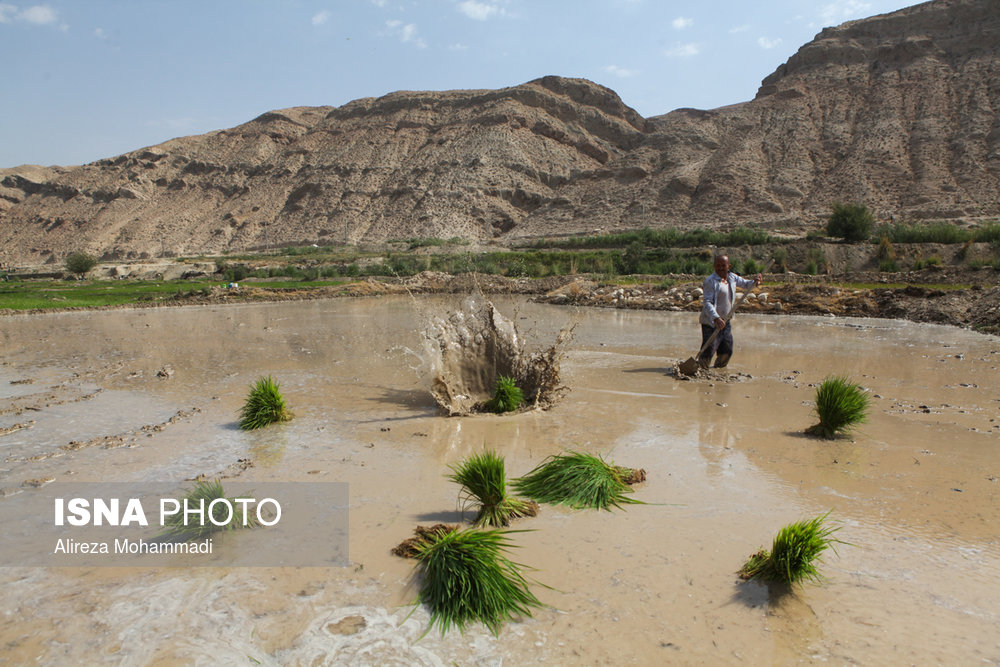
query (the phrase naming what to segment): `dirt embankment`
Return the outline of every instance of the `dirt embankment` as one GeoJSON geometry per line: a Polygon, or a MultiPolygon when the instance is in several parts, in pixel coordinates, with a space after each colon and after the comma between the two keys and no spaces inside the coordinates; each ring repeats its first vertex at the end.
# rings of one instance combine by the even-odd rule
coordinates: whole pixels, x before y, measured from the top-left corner
{"type": "MultiPolygon", "coordinates": [[[[341,286],[310,289],[272,289],[261,283],[244,283],[237,290],[216,289],[211,296],[197,294],[176,299],[178,303],[218,303],[261,300],[297,300],[343,296],[373,296],[387,294],[429,294],[468,293],[477,288],[486,294],[510,294],[533,295],[538,302],[570,305],[657,310],[699,311],[701,278],[681,277],[671,287],[664,287],[665,280],[632,285],[602,284],[587,276],[566,276],[536,279],[474,274],[451,275],[443,273],[426,272],[403,279],[369,279],[341,286]]],[[[742,312],[756,312],[886,318],[946,324],[1000,335],[1000,286],[981,286],[974,283],[972,288],[948,288],[913,285],[904,287],[844,288],[812,277],[777,274],[765,277],[765,284],[749,296],[740,307],[742,312]]],[[[939,276],[950,280],[969,276],[939,276]]]]}
{"type": "MultiPolygon", "coordinates": [[[[796,283],[783,276],[769,278],[740,305],[741,312],[756,312],[886,318],[945,324],[974,329],[986,333],[1000,334],[1000,286],[945,289],[913,285],[900,288],[846,288],[826,283],[796,283]]],[[[540,302],[606,307],[697,312],[701,307],[700,281],[684,282],[668,288],[651,284],[626,286],[602,285],[584,280],[576,280],[537,298],[540,302]]]]}
{"type": "MultiPolygon", "coordinates": [[[[701,306],[700,277],[688,276],[658,277],[647,282],[625,285],[602,283],[589,276],[561,276],[542,279],[510,278],[494,275],[424,272],[408,278],[369,278],[344,285],[309,288],[272,288],[265,282],[245,282],[234,288],[216,287],[208,292],[197,290],[125,306],[110,306],[103,309],[205,305],[267,301],[293,301],[343,297],[362,297],[401,294],[419,295],[426,294],[470,293],[477,288],[485,294],[533,295],[538,302],[560,305],[697,312],[701,306]]],[[[766,276],[764,285],[756,290],[740,305],[741,312],[756,312],[886,318],[945,324],[1000,335],[1000,285],[982,284],[975,276],[937,275],[941,282],[925,285],[911,284],[905,287],[846,288],[811,276],[775,274],[766,276]],[[944,288],[950,282],[974,285],[968,289],[959,286],[944,288]]],[[[49,312],[54,310],[17,311],[0,309],[0,315],[49,312]]]]}

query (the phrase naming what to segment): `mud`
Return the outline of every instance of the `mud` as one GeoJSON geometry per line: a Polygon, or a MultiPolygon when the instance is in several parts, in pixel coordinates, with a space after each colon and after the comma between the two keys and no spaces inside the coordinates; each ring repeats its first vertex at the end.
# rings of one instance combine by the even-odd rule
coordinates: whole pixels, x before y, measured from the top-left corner
{"type": "Polygon", "coordinates": [[[484,405],[492,396],[497,380],[501,376],[511,378],[524,395],[525,403],[522,409],[550,409],[566,391],[560,380],[560,360],[566,345],[572,334],[571,330],[563,330],[546,349],[530,351],[515,321],[506,317],[478,291],[466,299],[460,308],[444,316],[433,318],[433,323],[425,333],[427,351],[434,374],[432,392],[441,410],[451,416],[488,412],[484,405]]]}
{"type": "Polygon", "coordinates": [[[667,372],[696,350],[701,336],[692,312],[582,308],[528,303],[522,298],[493,298],[497,311],[516,323],[526,341],[543,349],[572,327],[559,369],[565,396],[551,408],[506,416],[443,417],[431,392],[434,372],[423,334],[434,319],[462,309],[462,297],[377,298],[7,317],[0,335],[0,429],[36,422],[0,436],[0,503],[17,503],[37,491],[31,481],[178,481],[230,470],[246,481],[347,481],[351,498],[350,568],[6,568],[0,571],[4,611],[0,641],[11,664],[463,664],[780,664],[816,662],[876,664],[962,664],[1000,661],[998,582],[1000,571],[1000,458],[1000,339],[948,326],[873,319],[744,314],[733,324],[737,350],[726,372],[686,381],[667,372]],[[523,475],[545,458],[568,448],[609,455],[619,464],[649,472],[627,511],[590,512],[545,506],[539,516],[518,521],[515,560],[529,566],[540,598],[550,606],[492,636],[483,628],[445,636],[427,634],[427,611],[409,606],[416,594],[413,562],[390,553],[418,525],[461,522],[457,487],[446,479],[449,466],[486,446],[505,454],[509,476],[523,475]],[[829,511],[845,544],[824,559],[825,584],[785,590],[739,579],[737,571],[783,524],[829,511]],[[849,375],[872,392],[873,415],[851,438],[822,443],[806,436],[815,386],[833,372],[849,375]],[[276,376],[296,419],[259,432],[239,432],[234,423],[247,385],[263,373],[276,376]],[[63,445],[125,435],[143,446],[63,449],[63,445]]]}

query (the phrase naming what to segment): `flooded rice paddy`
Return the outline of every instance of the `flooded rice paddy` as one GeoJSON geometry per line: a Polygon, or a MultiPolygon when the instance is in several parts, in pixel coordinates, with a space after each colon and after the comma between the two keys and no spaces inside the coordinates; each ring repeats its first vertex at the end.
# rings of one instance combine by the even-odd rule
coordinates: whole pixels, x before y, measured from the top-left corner
{"type": "Polygon", "coordinates": [[[1000,339],[951,328],[892,321],[742,315],[734,325],[737,349],[727,375],[684,381],[667,373],[699,347],[696,319],[691,313],[569,309],[494,298],[529,349],[543,350],[571,327],[561,358],[561,383],[568,389],[551,408],[512,415],[442,416],[432,391],[438,358],[427,343],[435,322],[463,309],[461,298],[392,298],[19,316],[0,321],[0,503],[15,509],[47,482],[179,482],[202,474],[262,482],[346,482],[350,490],[350,566],[322,568],[1,568],[0,664],[94,664],[594,665],[605,664],[949,664],[1000,663],[1000,339]],[[585,512],[544,505],[539,517],[518,521],[516,561],[534,567],[535,593],[551,607],[505,627],[497,639],[479,625],[466,633],[424,634],[430,615],[409,606],[416,594],[412,562],[389,554],[419,524],[459,521],[458,489],[444,478],[449,466],[487,446],[505,455],[509,476],[523,475],[546,457],[568,448],[605,454],[617,464],[648,471],[634,495],[648,504],[613,512],[585,512]],[[826,582],[787,590],[737,579],[736,571],[785,524],[830,511],[843,544],[821,566],[826,582]],[[815,385],[831,373],[847,374],[873,393],[872,416],[852,437],[829,442],[806,437],[815,385]],[[250,382],[268,373],[277,379],[295,418],[261,431],[241,432],[234,423],[250,382]]]}

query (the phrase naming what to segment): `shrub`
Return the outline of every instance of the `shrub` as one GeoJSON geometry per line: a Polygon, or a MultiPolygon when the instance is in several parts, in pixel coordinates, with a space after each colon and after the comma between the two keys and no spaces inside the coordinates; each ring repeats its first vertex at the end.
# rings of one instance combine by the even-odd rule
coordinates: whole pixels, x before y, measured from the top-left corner
{"type": "Polygon", "coordinates": [[[788,251],[784,248],[776,248],[772,254],[772,259],[778,268],[783,273],[787,273],[788,269],[788,251]]]}
{"type": "Polygon", "coordinates": [[[826,231],[829,236],[843,239],[849,242],[865,241],[869,238],[874,227],[874,218],[865,205],[856,204],[838,204],[833,204],[833,212],[827,222],[826,231]]]}
{"type": "Polygon", "coordinates": [[[931,256],[925,259],[919,257],[914,261],[912,269],[916,271],[924,269],[941,269],[943,261],[939,256],[931,256]]]}
{"type": "Polygon", "coordinates": [[[973,237],[976,242],[991,243],[996,244],[1000,243],[1000,222],[992,222],[976,229],[973,233],[973,237]]]}
{"type": "Polygon", "coordinates": [[[641,262],[644,261],[646,254],[645,249],[639,241],[632,241],[622,254],[620,266],[621,273],[626,274],[633,274],[637,273],[641,262]]]}
{"type": "Polygon", "coordinates": [[[626,480],[634,477],[631,469],[615,466],[594,455],[576,452],[569,452],[550,457],[526,475],[513,481],[513,487],[519,493],[538,502],[567,505],[575,509],[589,508],[610,510],[611,506],[620,507],[624,504],[642,504],[642,502],[628,496],[632,491],[626,480]]]}
{"type": "Polygon", "coordinates": [[[815,565],[821,561],[821,554],[829,548],[836,552],[834,545],[843,542],[831,536],[839,527],[826,527],[824,523],[830,513],[809,520],[804,520],[784,526],[774,538],[770,552],[762,549],[750,557],[738,574],[745,579],[761,579],[792,584],[808,579],[818,582],[822,579],[815,565]]]}
{"type": "Polygon", "coordinates": [[[805,273],[809,275],[817,275],[820,271],[821,267],[826,268],[826,261],[822,251],[818,248],[813,247],[807,250],[807,256],[806,260],[805,273]]]}
{"type": "Polygon", "coordinates": [[[524,402],[523,392],[520,388],[516,386],[514,379],[506,376],[499,376],[496,381],[494,393],[493,397],[484,404],[485,409],[497,413],[511,412],[517,410],[524,402]]]}
{"type": "Polygon", "coordinates": [[[82,276],[94,267],[98,263],[96,258],[83,251],[76,251],[71,253],[66,257],[65,266],[69,272],[82,276]]]}
{"type": "Polygon", "coordinates": [[[876,258],[879,260],[896,260],[896,255],[893,244],[888,235],[881,235],[876,253],[876,258]]]}
{"type": "Polygon", "coordinates": [[[505,465],[503,457],[491,451],[485,451],[480,454],[475,454],[463,461],[460,465],[451,467],[453,472],[448,478],[462,486],[463,510],[470,506],[478,506],[477,516],[473,522],[475,526],[496,527],[507,526],[513,518],[537,515],[537,503],[507,496],[505,465]]]}
{"type": "Polygon", "coordinates": [[[249,270],[247,266],[243,264],[235,264],[233,265],[228,265],[224,272],[226,279],[230,282],[239,282],[243,280],[248,276],[249,270]]]}
{"type": "Polygon", "coordinates": [[[500,631],[504,622],[532,615],[532,609],[544,606],[529,589],[527,581],[520,571],[520,566],[508,559],[504,553],[510,545],[506,530],[431,531],[415,543],[415,555],[423,574],[416,604],[427,604],[431,614],[430,627],[438,625],[443,636],[453,625],[462,631],[471,623],[481,622],[496,636],[500,631]]]}
{"type": "Polygon", "coordinates": [[[276,422],[287,421],[291,419],[291,415],[280,392],[278,384],[271,376],[261,377],[251,386],[249,394],[240,412],[239,425],[243,430],[252,430],[262,428],[276,422]]]}
{"type": "Polygon", "coordinates": [[[819,418],[819,422],[805,430],[809,434],[829,439],[847,431],[866,420],[870,405],[869,397],[862,387],[843,376],[830,376],[824,380],[816,390],[814,410],[819,418]]]}

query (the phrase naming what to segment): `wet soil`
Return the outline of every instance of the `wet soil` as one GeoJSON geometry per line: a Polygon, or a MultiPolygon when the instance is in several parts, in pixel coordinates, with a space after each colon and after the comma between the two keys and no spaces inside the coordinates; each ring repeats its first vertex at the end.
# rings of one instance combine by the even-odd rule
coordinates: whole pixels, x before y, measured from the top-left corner
{"type": "MultiPolygon", "coordinates": [[[[444,417],[432,393],[435,363],[424,342],[433,320],[461,310],[464,295],[412,298],[404,296],[5,317],[0,349],[0,503],[11,509],[38,490],[34,483],[175,481],[225,474],[251,481],[338,481],[351,485],[349,568],[3,568],[0,575],[5,614],[0,624],[0,645],[11,664],[188,664],[192,663],[331,664],[729,664],[849,663],[946,664],[1000,661],[998,578],[1000,574],[1000,458],[1000,338],[952,327],[872,318],[793,316],[764,308],[740,315],[734,325],[737,349],[729,368],[686,380],[668,372],[699,346],[696,318],[685,309],[596,308],[528,302],[528,296],[492,297],[498,311],[517,324],[528,353],[546,349],[564,329],[574,329],[560,364],[566,395],[547,411],[444,417]],[[546,457],[570,448],[602,454],[616,465],[645,470],[649,477],[632,487],[643,504],[610,513],[543,506],[537,517],[518,520],[515,560],[530,567],[536,593],[550,606],[492,636],[484,629],[422,637],[429,614],[409,606],[416,594],[413,563],[390,552],[419,525],[466,523],[448,467],[486,446],[503,453],[510,476],[523,475],[546,457]],[[824,584],[788,589],[739,580],[738,570],[782,525],[829,511],[845,543],[823,560],[824,584]],[[850,437],[827,442],[808,437],[815,386],[833,372],[849,375],[872,392],[873,415],[850,437]],[[234,423],[247,386],[262,373],[278,378],[295,419],[257,432],[239,432],[234,423]]],[[[232,548],[253,548],[253,533],[233,536],[232,548]]]]}

